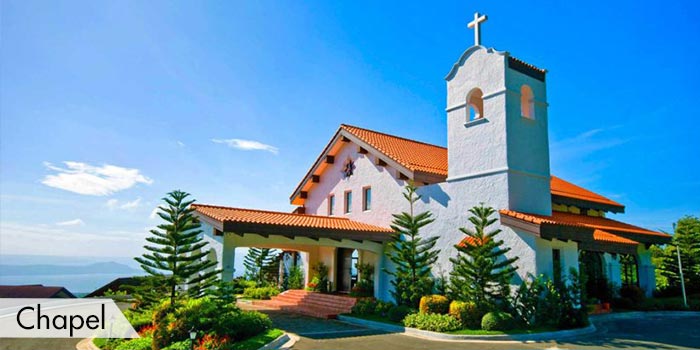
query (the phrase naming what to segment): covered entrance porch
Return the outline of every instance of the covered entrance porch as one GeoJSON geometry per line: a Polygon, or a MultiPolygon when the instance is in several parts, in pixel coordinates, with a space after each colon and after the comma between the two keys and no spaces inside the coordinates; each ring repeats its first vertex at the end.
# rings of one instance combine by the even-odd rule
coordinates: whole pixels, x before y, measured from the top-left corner
{"type": "Polygon", "coordinates": [[[311,268],[322,262],[328,268],[327,278],[331,292],[348,293],[353,285],[353,281],[359,277],[356,268],[358,263],[371,264],[373,268],[374,295],[378,297],[388,288],[382,284],[386,279],[382,278],[383,270],[386,261],[383,253],[385,244],[391,237],[391,230],[387,228],[371,225],[342,218],[246,209],[196,204],[192,206],[200,220],[207,240],[213,249],[210,259],[216,259],[222,272],[222,279],[229,282],[234,276],[235,249],[247,247],[270,248],[300,252],[305,275],[304,285],[308,285],[316,272],[311,268]]]}

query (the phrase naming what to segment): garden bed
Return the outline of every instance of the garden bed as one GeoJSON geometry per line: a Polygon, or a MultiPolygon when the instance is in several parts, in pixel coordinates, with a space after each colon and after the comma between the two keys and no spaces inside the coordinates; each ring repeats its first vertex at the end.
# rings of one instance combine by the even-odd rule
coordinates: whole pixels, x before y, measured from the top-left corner
{"type": "Polygon", "coordinates": [[[558,339],[592,333],[597,329],[591,324],[586,327],[576,329],[564,330],[551,330],[551,328],[540,328],[528,330],[493,331],[475,330],[461,330],[448,333],[442,333],[417,329],[403,326],[399,324],[391,322],[378,316],[364,316],[361,318],[354,315],[339,315],[339,320],[348,323],[389,332],[401,333],[436,340],[451,340],[455,341],[464,340],[496,340],[533,341],[558,339]],[[375,319],[370,320],[370,317],[375,319]]]}

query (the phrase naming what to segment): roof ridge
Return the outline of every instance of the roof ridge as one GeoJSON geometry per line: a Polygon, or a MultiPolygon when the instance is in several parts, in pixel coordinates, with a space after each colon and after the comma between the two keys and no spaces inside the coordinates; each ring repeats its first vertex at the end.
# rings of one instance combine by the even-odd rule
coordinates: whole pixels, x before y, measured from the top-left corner
{"type": "Polygon", "coordinates": [[[201,204],[196,204],[196,203],[191,206],[199,207],[203,207],[223,209],[236,210],[244,211],[249,212],[258,212],[274,214],[279,214],[295,216],[308,217],[314,217],[328,219],[342,220],[349,221],[349,218],[332,216],[317,215],[311,214],[306,214],[294,213],[278,211],[259,209],[255,209],[235,207],[217,205],[201,204]]]}
{"type": "Polygon", "coordinates": [[[349,127],[371,132],[379,134],[386,136],[404,140],[407,141],[422,144],[428,146],[439,148],[447,150],[447,147],[445,147],[433,144],[404,137],[390,134],[387,133],[374,130],[356,126],[343,123],[341,123],[341,127],[349,127]]]}

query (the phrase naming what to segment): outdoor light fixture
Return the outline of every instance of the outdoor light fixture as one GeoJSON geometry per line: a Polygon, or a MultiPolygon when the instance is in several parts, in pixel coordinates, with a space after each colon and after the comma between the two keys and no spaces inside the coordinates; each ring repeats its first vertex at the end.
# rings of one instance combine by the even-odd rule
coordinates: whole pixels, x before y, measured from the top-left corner
{"type": "Polygon", "coordinates": [[[189,332],[189,336],[191,341],[190,344],[190,348],[191,350],[194,349],[194,342],[197,336],[197,333],[195,329],[193,328],[191,328],[189,332]]]}

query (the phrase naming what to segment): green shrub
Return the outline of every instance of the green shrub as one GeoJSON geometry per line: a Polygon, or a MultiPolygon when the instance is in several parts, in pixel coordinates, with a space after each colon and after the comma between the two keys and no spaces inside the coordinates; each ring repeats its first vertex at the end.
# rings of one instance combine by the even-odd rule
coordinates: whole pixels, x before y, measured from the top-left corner
{"type": "Polygon", "coordinates": [[[388,315],[389,311],[396,305],[391,302],[380,301],[382,300],[376,302],[375,311],[374,309],[374,314],[384,317],[388,315]]]}
{"type": "Polygon", "coordinates": [[[458,320],[459,320],[463,327],[471,329],[479,329],[481,325],[481,321],[485,312],[476,306],[476,304],[472,302],[454,301],[449,305],[449,314],[458,320]]]}
{"type": "Polygon", "coordinates": [[[447,314],[449,310],[450,303],[447,297],[440,295],[428,295],[421,297],[419,305],[419,311],[426,314],[430,313],[441,314],[447,314]]]}
{"type": "Polygon", "coordinates": [[[370,297],[374,296],[374,285],[372,281],[361,280],[350,290],[350,296],[355,297],[370,297]]]}
{"type": "Polygon", "coordinates": [[[499,311],[494,311],[488,313],[484,315],[481,321],[481,329],[489,331],[506,331],[512,329],[514,325],[514,320],[513,316],[505,312],[499,311]]]}
{"type": "Polygon", "coordinates": [[[152,338],[143,337],[139,338],[133,339],[123,342],[116,347],[115,350],[152,350],[152,338]]]}
{"type": "Polygon", "coordinates": [[[406,327],[419,328],[417,329],[439,332],[445,332],[457,330],[461,328],[460,322],[455,318],[449,315],[429,313],[416,313],[408,315],[404,318],[403,322],[406,327]]]}
{"type": "Polygon", "coordinates": [[[272,323],[269,317],[262,313],[254,311],[242,311],[227,317],[217,324],[214,330],[216,334],[229,336],[234,340],[238,341],[246,339],[261,333],[271,328],[272,327],[272,323]]]}
{"type": "Polygon", "coordinates": [[[645,295],[643,290],[639,287],[635,285],[628,285],[620,287],[619,293],[621,298],[626,298],[630,299],[635,306],[640,305],[645,299],[645,295]]]}
{"type": "Polygon", "coordinates": [[[299,266],[292,266],[289,271],[286,281],[287,285],[287,289],[304,289],[304,276],[302,268],[299,266]]]}
{"type": "Polygon", "coordinates": [[[233,288],[233,292],[236,294],[243,294],[245,289],[249,288],[253,288],[257,286],[257,282],[250,280],[246,280],[245,278],[241,277],[237,277],[231,281],[233,288]]]}
{"type": "Polygon", "coordinates": [[[266,287],[260,287],[246,288],[243,293],[244,297],[253,299],[264,300],[269,299],[274,296],[279,295],[280,291],[277,287],[271,286],[266,287]]]}
{"type": "Polygon", "coordinates": [[[376,299],[370,298],[363,299],[358,299],[355,305],[351,308],[351,313],[357,315],[369,315],[374,314],[377,306],[377,302],[376,299]]]}
{"type": "Polygon", "coordinates": [[[142,311],[138,311],[130,309],[123,312],[123,313],[126,318],[132,326],[137,332],[143,328],[152,324],[152,311],[148,310],[142,311]]]}
{"type": "Polygon", "coordinates": [[[175,342],[164,348],[162,350],[191,350],[190,339],[186,340],[175,342]]]}
{"type": "Polygon", "coordinates": [[[400,306],[395,306],[390,309],[388,313],[388,316],[391,321],[396,322],[402,322],[406,316],[414,312],[414,309],[411,308],[405,305],[398,305],[400,306]]]}

